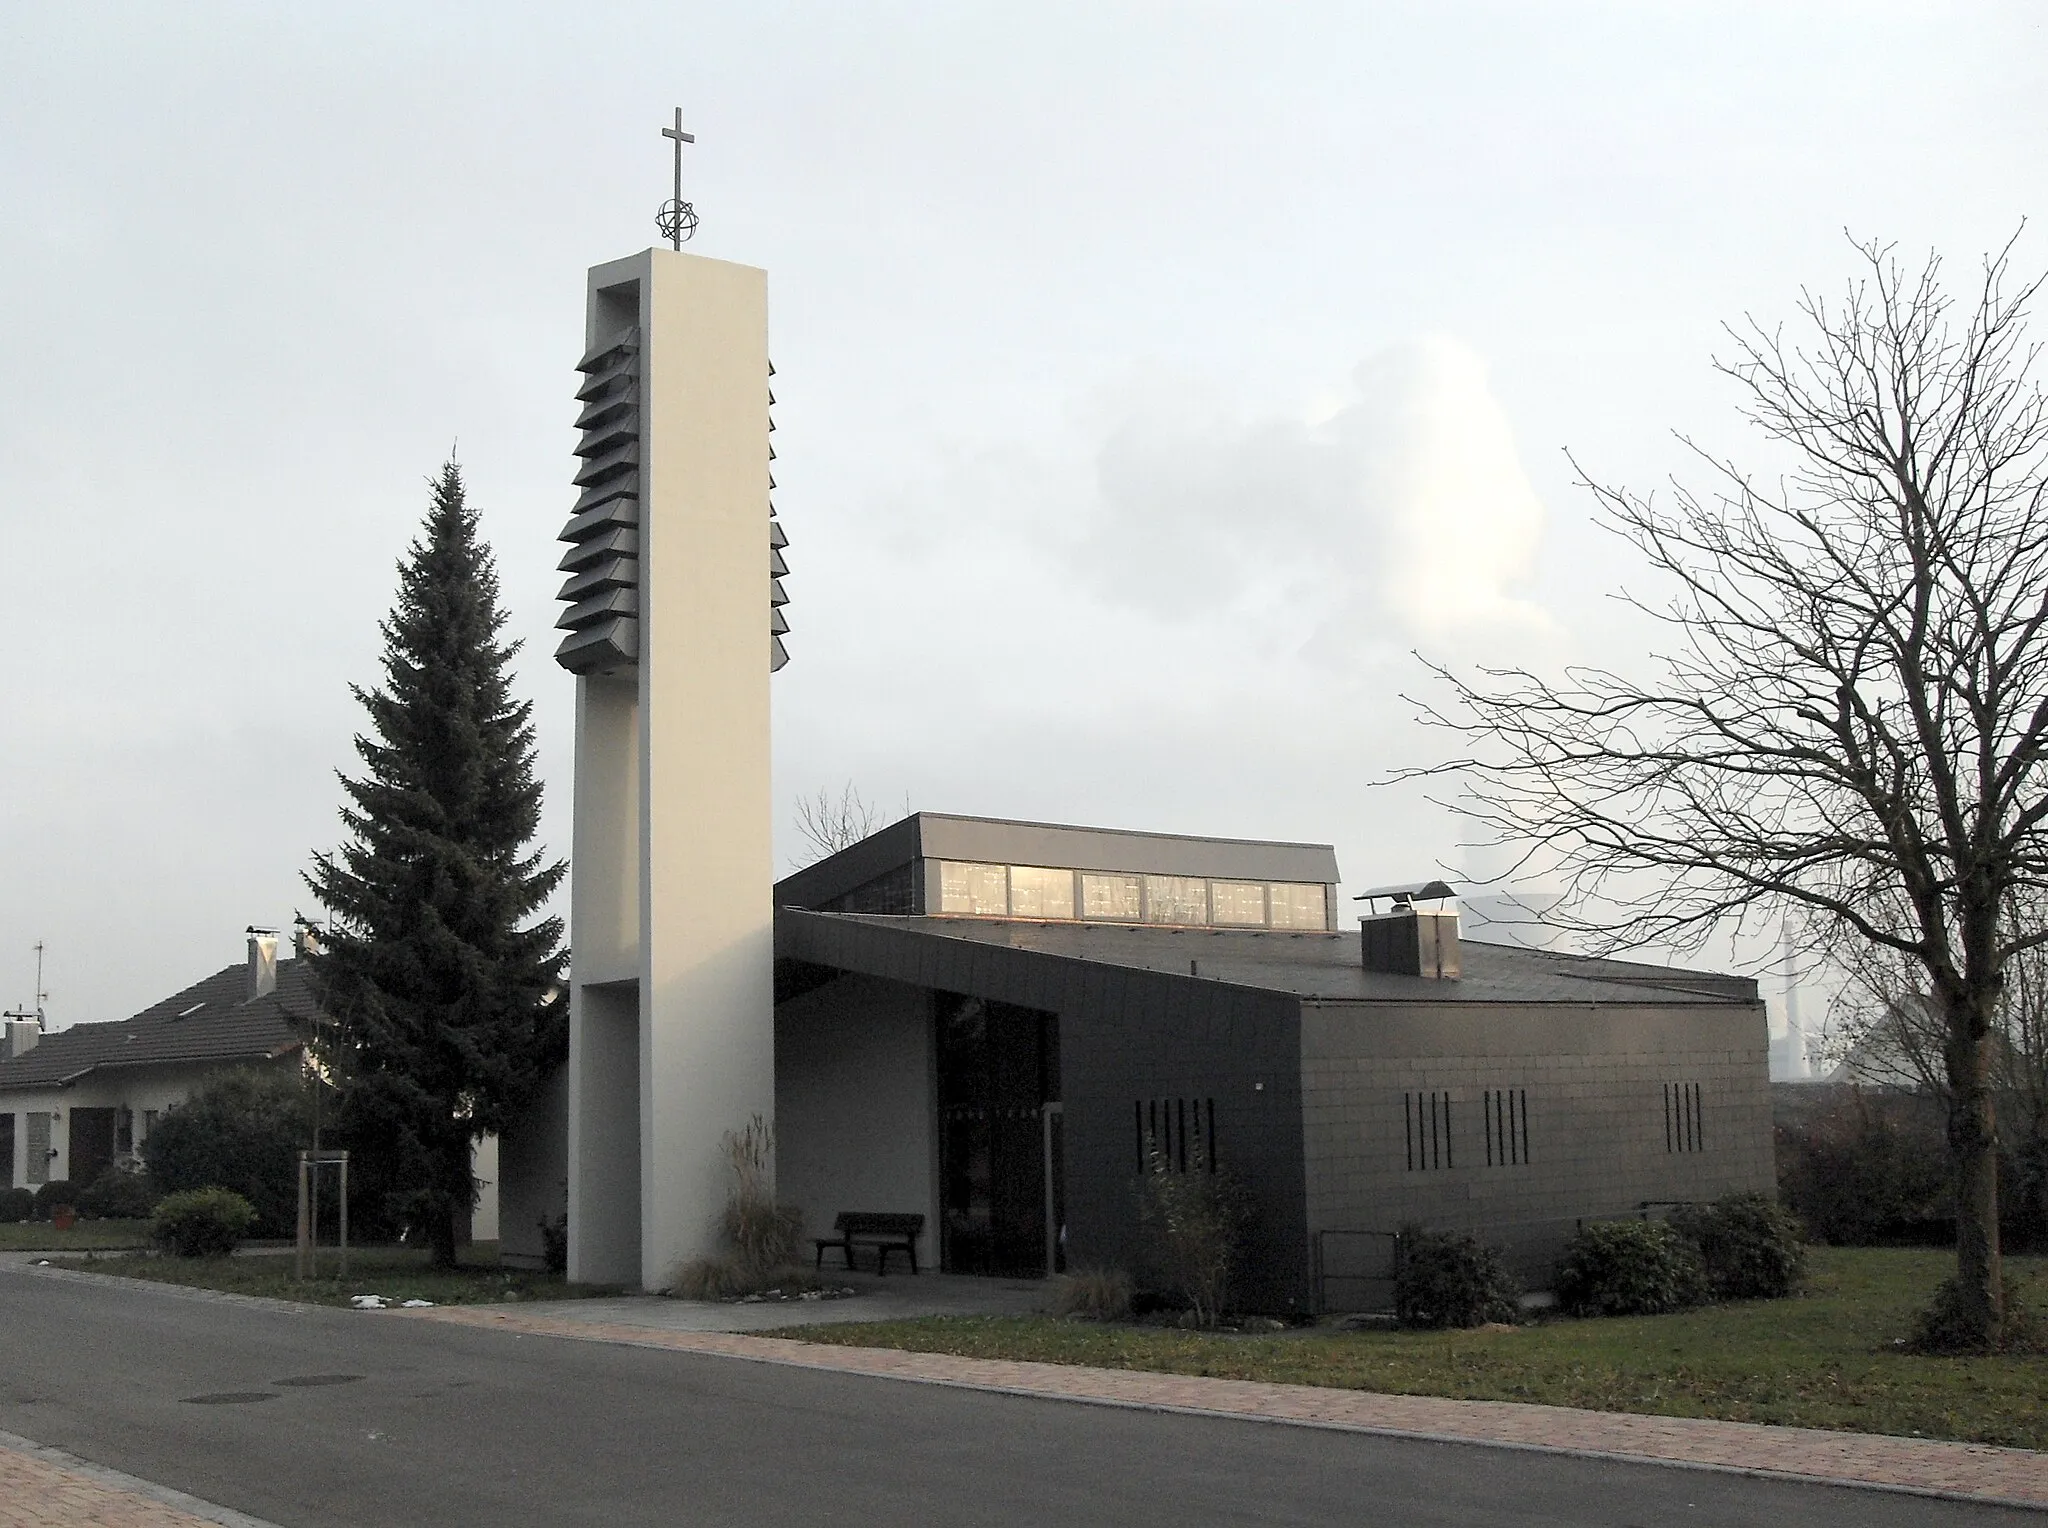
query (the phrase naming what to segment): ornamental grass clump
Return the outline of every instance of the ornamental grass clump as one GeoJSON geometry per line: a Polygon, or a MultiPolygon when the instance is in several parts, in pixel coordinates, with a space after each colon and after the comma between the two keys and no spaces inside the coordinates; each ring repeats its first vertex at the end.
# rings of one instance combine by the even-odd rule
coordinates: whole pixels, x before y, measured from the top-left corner
{"type": "Polygon", "coordinates": [[[169,1255],[191,1258],[219,1258],[231,1255],[259,1216],[248,1200],[230,1190],[212,1187],[170,1194],[158,1202],[152,1216],[152,1235],[158,1247],[169,1255]]]}
{"type": "Polygon", "coordinates": [[[725,1133],[723,1148],[734,1177],[720,1219],[720,1232],[730,1251],[721,1256],[687,1260],[677,1268],[670,1291],[680,1298],[699,1300],[731,1299],[785,1285],[806,1285],[809,1277],[796,1265],[803,1227],[803,1212],[799,1207],[776,1200],[773,1181],[774,1133],[772,1125],[756,1113],[742,1131],[725,1133]]]}
{"type": "Polygon", "coordinates": [[[1120,1321],[1128,1318],[1132,1311],[1133,1288],[1130,1276],[1124,1270],[1111,1268],[1078,1268],[1060,1276],[1055,1282],[1050,1310],[1054,1316],[1081,1320],[1120,1321]]]}
{"type": "Polygon", "coordinates": [[[1517,1320],[1519,1287],[1496,1250],[1460,1232],[1431,1232],[1412,1225],[1403,1229],[1394,1292],[1396,1315],[1402,1326],[1425,1329],[1464,1328],[1517,1320]]]}
{"type": "Polygon", "coordinates": [[[1675,1228],[1660,1221],[1634,1219],[1588,1223],[1580,1228],[1567,1245],[1556,1269],[1556,1291],[1560,1305],[1568,1314],[1584,1316],[1657,1315],[1703,1304],[1708,1290],[1698,1251],[1689,1239],[1675,1228]]]}

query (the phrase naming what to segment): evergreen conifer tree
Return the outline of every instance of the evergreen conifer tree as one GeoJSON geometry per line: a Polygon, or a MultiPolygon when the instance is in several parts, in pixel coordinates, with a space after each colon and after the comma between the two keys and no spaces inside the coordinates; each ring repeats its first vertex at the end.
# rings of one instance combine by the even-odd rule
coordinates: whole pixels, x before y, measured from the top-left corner
{"type": "Polygon", "coordinates": [[[348,799],[339,813],[350,839],[336,853],[316,855],[306,882],[333,918],[314,970],[329,1022],[315,1044],[341,1092],[341,1134],[378,1157],[393,1200],[387,1210],[426,1233],[438,1264],[454,1263],[458,1223],[474,1206],[471,1143],[513,1121],[567,1048],[560,919],[535,917],[567,871],[532,848],[543,791],[535,775],[531,703],[512,698],[507,669],[520,644],[499,641],[505,623],[494,565],[452,459],[432,481],[432,506],[400,569],[398,597],[382,629],[384,684],[353,692],[369,714],[370,732],[354,739],[365,772],[340,778],[348,799]]]}

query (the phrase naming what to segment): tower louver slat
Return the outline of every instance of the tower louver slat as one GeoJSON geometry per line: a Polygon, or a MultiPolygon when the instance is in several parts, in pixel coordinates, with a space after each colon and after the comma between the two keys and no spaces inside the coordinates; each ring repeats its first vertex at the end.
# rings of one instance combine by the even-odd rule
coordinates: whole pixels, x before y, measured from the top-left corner
{"type": "Polygon", "coordinates": [[[557,595],[568,606],[556,623],[568,632],[556,652],[557,663],[577,674],[604,674],[634,665],[638,658],[638,551],[641,394],[639,330],[633,327],[592,348],[576,365],[583,378],[575,397],[584,404],[575,422],[583,434],[574,452],[580,463],[572,482],[583,490],[560,537],[571,545],[558,567],[570,575],[557,595]]]}

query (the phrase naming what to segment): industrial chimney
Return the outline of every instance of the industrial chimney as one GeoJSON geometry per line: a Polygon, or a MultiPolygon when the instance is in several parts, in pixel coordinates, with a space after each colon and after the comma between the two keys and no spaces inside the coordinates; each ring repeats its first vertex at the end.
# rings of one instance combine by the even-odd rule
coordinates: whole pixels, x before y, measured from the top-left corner
{"type": "Polygon", "coordinates": [[[247,954],[248,986],[246,1001],[253,1001],[274,991],[277,983],[277,961],[278,935],[275,929],[251,926],[246,931],[248,935],[247,954]]]}

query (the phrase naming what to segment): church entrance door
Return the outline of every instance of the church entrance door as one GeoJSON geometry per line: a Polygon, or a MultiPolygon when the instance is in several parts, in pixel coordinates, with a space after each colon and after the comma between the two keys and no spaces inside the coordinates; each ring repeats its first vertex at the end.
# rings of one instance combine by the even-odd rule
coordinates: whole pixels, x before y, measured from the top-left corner
{"type": "Polygon", "coordinates": [[[1049,1208],[1045,1110],[1058,1096],[1057,1016],[1047,1012],[942,993],[937,1002],[942,1191],[941,1267],[950,1272],[1033,1278],[1047,1272],[1049,1208]]]}

